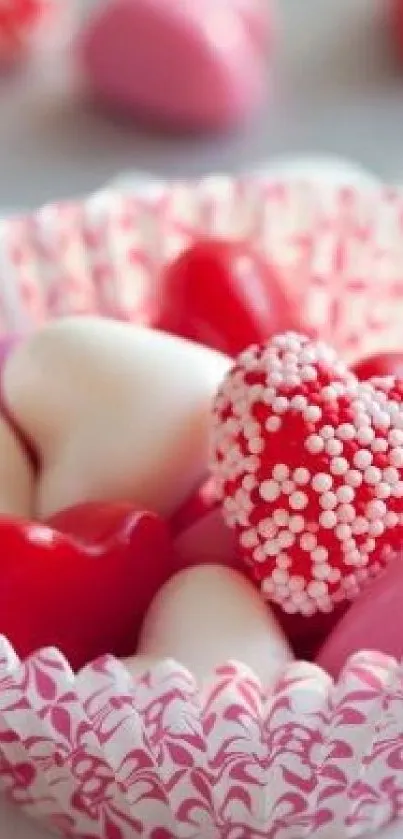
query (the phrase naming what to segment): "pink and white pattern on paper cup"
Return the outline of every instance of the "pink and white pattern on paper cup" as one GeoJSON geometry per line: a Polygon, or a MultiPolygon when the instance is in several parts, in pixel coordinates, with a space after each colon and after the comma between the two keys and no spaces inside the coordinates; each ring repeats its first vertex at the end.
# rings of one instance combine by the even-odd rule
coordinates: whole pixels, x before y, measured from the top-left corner
{"type": "Polygon", "coordinates": [[[130,839],[138,835],[150,839],[217,839],[307,839],[344,839],[363,836],[403,816],[403,669],[393,658],[361,653],[350,660],[336,685],[314,664],[293,663],[271,694],[265,694],[255,674],[240,664],[228,663],[217,670],[210,684],[200,691],[190,673],[171,660],[160,664],[134,681],[120,662],[108,657],[93,663],[75,677],[63,657],[54,649],[44,650],[21,664],[6,641],[0,641],[0,742],[1,782],[4,791],[25,813],[45,821],[50,828],[81,839],[130,839]]]}
{"type": "Polygon", "coordinates": [[[46,206],[34,214],[5,220],[0,224],[0,332],[19,331],[36,326],[51,318],[73,313],[97,313],[148,324],[152,318],[152,300],[160,267],[196,235],[210,233],[233,237],[250,237],[278,267],[290,295],[297,296],[308,326],[337,347],[348,361],[373,351],[401,348],[401,325],[403,317],[403,193],[387,187],[363,188],[296,180],[280,180],[265,175],[245,178],[211,177],[195,183],[178,182],[138,193],[109,189],[86,200],[46,206]]]}

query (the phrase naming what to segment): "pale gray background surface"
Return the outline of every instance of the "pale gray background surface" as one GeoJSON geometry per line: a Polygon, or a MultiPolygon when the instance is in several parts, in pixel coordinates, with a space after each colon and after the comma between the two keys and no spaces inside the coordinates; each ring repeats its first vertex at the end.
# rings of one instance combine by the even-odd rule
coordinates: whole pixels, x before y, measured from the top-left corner
{"type": "MultiPolygon", "coordinates": [[[[276,82],[263,114],[243,132],[230,138],[179,140],[156,138],[110,122],[69,102],[61,92],[57,98],[41,80],[32,77],[0,83],[0,206],[31,207],[48,200],[82,194],[99,187],[121,170],[140,169],[170,176],[224,170],[237,170],[261,164],[271,158],[289,153],[330,153],[354,158],[388,180],[403,177],[403,69],[400,74],[392,58],[381,20],[374,10],[383,6],[383,0],[281,0],[283,23],[282,44],[276,70],[276,82]]],[[[28,826],[20,815],[0,806],[0,839],[44,839],[44,832],[28,826]]],[[[398,839],[403,832],[401,827],[383,833],[382,839],[398,839]]]]}
{"type": "Polygon", "coordinates": [[[388,179],[403,175],[403,69],[399,71],[393,59],[380,14],[388,0],[279,0],[282,34],[274,81],[263,113],[238,135],[223,138],[182,140],[147,135],[125,125],[114,123],[72,102],[60,91],[57,96],[33,77],[0,83],[0,205],[35,205],[51,198],[81,194],[98,187],[120,170],[132,168],[150,170],[166,175],[191,174],[216,170],[234,170],[258,164],[275,155],[297,152],[334,153],[355,158],[388,179]]]}

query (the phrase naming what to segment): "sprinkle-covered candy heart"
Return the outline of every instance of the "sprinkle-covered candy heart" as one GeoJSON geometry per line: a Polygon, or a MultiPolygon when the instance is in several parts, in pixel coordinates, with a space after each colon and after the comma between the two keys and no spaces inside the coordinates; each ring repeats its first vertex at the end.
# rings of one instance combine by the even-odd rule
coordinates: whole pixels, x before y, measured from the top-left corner
{"type": "Polygon", "coordinates": [[[318,612],[332,612],[337,604],[355,598],[369,578],[377,575],[392,557],[403,540],[403,383],[392,377],[360,382],[339,359],[331,348],[294,333],[286,333],[263,345],[254,345],[242,353],[227,376],[215,400],[213,425],[211,467],[227,524],[237,530],[242,553],[265,597],[280,605],[286,612],[310,616],[318,612]]]}

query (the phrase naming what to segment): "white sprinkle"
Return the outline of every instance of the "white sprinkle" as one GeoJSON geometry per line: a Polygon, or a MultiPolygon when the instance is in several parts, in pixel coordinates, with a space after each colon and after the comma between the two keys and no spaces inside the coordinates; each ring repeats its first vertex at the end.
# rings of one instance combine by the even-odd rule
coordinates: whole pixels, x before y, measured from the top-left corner
{"type": "Polygon", "coordinates": [[[317,406],[308,405],[304,412],[304,419],[308,422],[314,423],[320,420],[322,415],[321,409],[317,406]]]}
{"type": "Polygon", "coordinates": [[[357,440],[361,446],[365,446],[370,444],[374,440],[375,434],[374,430],[369,426],[360,426],[357,431],[357,440]]]}
{"type": "Polygon", "coordinates": [[[384,481],[380,481],[380,483],[375,487],[375,491],[376,497],[382,499],[386,499],[390,497],[391,493],[391,488],[389,484],[388,484],[384,481]]]}
{"type": "Polygon", "coordinates": [[[259,454],[265,449],[264,442],[261,437],[257,437],[255,438],[249,439],[248,444],[248,448],[251,454],[259,454]]]}
{"type": "Polygon", "coordinates": [[[283,527],[287,526],[289,519],[289,515],[288,511],[282,508],[279,508],[273,511],[273,519],[275,523],[278,527],[283,527]]]}
{"type": "Polygon", "coordinates": [[[295,537],[294,533],[293,533],[288,530],[283,530],[279,532],[277,539],[279,544],[282,549],[286,549],[291,547],[295,542],[295,537]]]}
{"type": "Polygon", "coordinates": [[[336,515],[333,510],[327,510],[322,512],[319,517],[319,521],[321,526],[326,529],[330,529],[334,528],[337,523],[336,515]]]}
{"type": "Polygon", "coordinates": [[[362,483],[363,479],[362,474],[360,471],[352,469],[347,472],[345,476],[345,481],[347,485],[354,488],[358,488],[362,483]]]}
{"type": "Polygon", "coordinates": [[[383,519],[386,515],[387,511],[387,507],[384,501],[378,499],[374,499],[367,504],[365,512],[368,519],[370,520],[383,519]]]}
{"type": "Polygon", "coordinates": [[[327,440],[325,448],[327,453],[332,457],[341,455],[343,451],[343,445],[341,441],[332,437],[331,439],[327,440]]]}
{"type": "Polygon", "coordinates": [[[345,441],[353,440],[355,438],[356,430],[354,426],[349,423],[342,423],[336,430],[336,436],[345,441]]]}
{"type": "Polygon", "coordinates": [[[393,511],[388,511],[385,517],[385,526],[389,528],[394,528],[399,522],[399,518],[397,514],[393,511]]]}
{"type": "Polygon", "coordinates": [[[284,382],[283,381],[283,376],[278,372],[274,370],[273,369],[268,376],[268,381],[273,387],[278,388],[282,386],[284,382]]]}
{"type": "Polygon", "coordinates": [[[311,558],[314,563],[321,564],[325,563],[328,558],[328,550],[325,548],[320,546],[313,550],[311,554],[311,558]]]}
{"type": "Polygon", "coordinates": [[[363,470],[370,466],[372,463],[373,458],[371,452],[365,449],[360,449],[354,454],[353,458],[353,462],[357,469],[363,470]]]}
{"type": "Polygon", "coordinates": [[[292,600],[288,600],[282,603],[282,610],[287,614],[291,614],[289,615],[296,614],[298,611],[297,604],[293,604],[292,600]]]}
{"type": "Polygon", "coordinates": [[[353,522],[352,521],[351,528],[352,532],[355,536],[362,535],[368,532],[369,527],[369,523],[367,519],[363,516],[357,516],[353,522]]]}
{"type": "Polygon", "coordinates": [[[240,535],[240,542],[243,547],[247,549],[250,548],[254,548],[258,543],[258,538],[255,529],[250,529],[248,530],[243,530],[240,535]]]}
{"type": "Polygon", "coordinates": [[[308,503],[308,498],[306,494],[300,491],[295,491],[290,495],[289,502],[290,507],[294,510],[300,510],[305,509],[308,503]]]}
{"type": "Polygon", "coordinates": [[[403,466],[403,447],[398,447],[391,450],[389,455],[390,461],[393,467],[400,468],[403,466]]]}
{"type": "Polygon", "coordinates": [[[261,546],[258,546],[253,552],[253,558],[256,563],[261,563],[266,562],[267,557],[265,552],[261,546]]]}
{"type": "Polygon", "coordinates": [[[337,497],[335,493],[329,491],[322,494],[319,498],[319,503],[322,508],[326,510],[330,510],[336,507],[338,502],[337,497]]]}
{"type": "Polygon", "coordinates": [[[292,563],[291,559],[284,553],[282,551],[276,558],[276,563],[277,567],[283,569],[287,569],[291,567],[292,563]]]}
{"type": "Polygon", "coordinates": [[[325,440],[329,440],[335,436],[335,429],[330,425],[324,425],[319,431],[320,436],[325,440]]]}
{"type": "Polygon", "coordinates": [[[346,459],[342,457],[336,457],[331,459],[330,466],[330,471],[335,475],[344,475],[348,471],[349,465],[346,459]]]}
{"type": "Polygon", "coordinates": [[[315,491],[319,493],[322,493],[330,490],[333,484],[333,479],[329,474],[325,473],[318,473],[312,477],[312,486],[315,491]]]}
{"type": "Polygon", "coordinates": [[[296,411],[303,411],[306,407],[308,404],[306,397],[297,394],[291,398],[290,403],[291,408],[296,411]]]}
{"type": "Polygon", "coordinates": [[[279,584],[283,584],[287,582],[288,580],[288,575],[286,571],[282,569],[276,568],[272,570],[272,579],[274,583],[279,584]]]}
{"type": "Polygon", "coordinates": [[[392,429],[390,432],[389,430],[388,439],[391,446],[399,446],[403,445],[403,431],[400,429],[392,429]]]}
{"type": "Polygon", "coordinates": [[[284,414],[287,410],[289,406],[289,401],[286,397],[282,396],[278,396],[273,400],[272,407],[274,412],[278,414],[284,414]]]}
{"type": "Polygon", "coordinates": [[[290,578],[289,583],[289,587],[292,592],[299,592],[304,590],[305,586],[305,582],[304,578],[296,575],[290,578]]]}
{"type": "Polygon", "coordinates": [[[283,463],[279,463],[274,466],[272,473],[272,476],[275,481],[281,482],[285,480],[289,477],[290,472],[289,467],[283,463]]]}
{"type": "Polygon", "coordinates": [[[315,598],[320,597],[327,593],[327,585],[323,582],[317,581],[313,581],[307,585],[307,590],[309,595],[315,598]]]}
{"type": "Polygon", "coordinates": [[[403,497],[403,481],[399,481],[393,486],[392,491],[392,495],[397,498],[399,498],[403,497]]]}
{"type": "Polygon", "coordinates": [[[316,608],[315,604],[311,601],[306,603],[301,604],[300,609],[300,611],[304,616],[309,617],[315,614],[316,608]]]}
{"type": "Polygon", "coordinates": [[[267,518],[261,520],[258,525],[258,530],[260,535],[267,539],[268,538],[272,538],[276,536],[278,529],[274,522],[271,518],[267,518]]]}
{"type": "Polygon", "coordinates": [[[352,531],[350,526],[345,523],[341,523],[336,526],[335,533],[337,538],[341,541],[345,542],[351,538],[352,531]]]}
{"type": "Polygon", "coordinates": [[[356,516],[354,507],[350,504],[341,504],[338,508],[336,512],[338,522],[351,524],[355,520],[356,516]]]}
{"type": "Polygon", "coordinates": [[[364,476],[364,480],[370,485],[376,485],[380,483],[382,479],[382,473],[380,469],[372,465],[365,469],[364,476]]]}
{"type": "Polygon", "coordinates": [[[361,555],[359,550],[356,549],[350,552],[349,552],[345,555],[344,560],[345,565],[350,566],[356,566],[361,564],[361,555]]]}
{"type": "Polygon", "coordinates": [[[265,424],[265,427],[267,431],[273,433],[277,431],[278,431],[281,426],[281,421],[280,417],[276,416],[272,416],[267,419],[267,420],[265,424]]]}
{"type": "Polygon", "coordinates": [[[265,501],[270,502],[277,500],[279,496],[281,491],[280,486],[278,482],[274,480],[266,480],[261,483],[259,490],[261,496],[265,501]]]}
{"type": "Polygon", "coordinates": [[[312,570],[312,574],[315,579],[320,580],[326,580],[330,577],[331,567],[326,563],[321,563],[314,566],[312,570]]]}
{"type": "Polygon", "coordinates": [[[317,545],[317,540],[315,535],[310,533],[303,533],[300,539],[300,545],[303,550],[309,552],[313,551],[317,545]]]}
{"type": "Polygon", "coordinates": [[[324,441],[321,436],[313,434],[309,436],[305,442],[305,447],[312,455],[321,453],[324,449],[324,441]]]}
{"type": "Polygon", "coordinates": [[[315,381],[317,378],[317,371],[314,366],[308,365],[304,365],[302,368],[300,373],[302,381],[315,381]]]}
{"type": "Polygon", "coordinates": [[[362,547],[367,553],[371,553],[375,550],[376,546],[376,540],[372,538],[368,538],[362,547]]]}
{"type": "Polygon", "coordinates": [[[295,533],[299,533],[304,531],[305,525],[305,520],[302,516],[298,515],[291,516],[289,521],[288,526],[291,532],[295,533]]]}
{"type": "Polygon", "coordinates": [[[292,477],[295,483],[299,485],[305,485],[309,483],[310,477],[310,473],[307,469],[303,467],[299,467],[294,470],[292,477]]]}
{"type": "Polygon", "coordinates": [[[393,486],[395,484],[399,481],[399,474],[396,468],[392,466],[386,467],[383,471],[383,477],[385,481],[389,484],[393,486]]]}
{"type": "Polygon", "coordinates": [[[383,438],[375,438],[371,444],[371,448],[374,453],[383,453],[387,451],[388,447],[387,441],[383,438]]]}
{"type": "Polygon", "coordinates": [[[321,389],[321,395],[323,399],[330,401],[337,399],[337,390],[331,385],[327,385],[321,389]]]}
{"type": "Polygon", "coordinates": [[[382,536],[385,530],[385,526],[383,521],[377,519],[369,522],[369,528],[368,532],[371,537],[377,537],[382,536]]]}
{"type": "Polygon", "coordinates": [[[336,491],[337,501],[340,503],[349,503],[353,501],[355,496],[354,489],[349,485],[341,485],[336,491]]]}

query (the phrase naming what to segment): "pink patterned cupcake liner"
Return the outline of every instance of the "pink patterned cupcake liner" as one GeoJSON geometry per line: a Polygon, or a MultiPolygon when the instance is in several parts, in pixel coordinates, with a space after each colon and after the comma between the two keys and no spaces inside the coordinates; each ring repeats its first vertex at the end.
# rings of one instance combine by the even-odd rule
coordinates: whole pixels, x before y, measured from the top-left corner
{"type": "Polygon", "coordinates": [[[211,176],[196,183],[178,182],[140,195],[108,189],[83,201],[50,205],[29,216],[12,218],[0,224],[0,330],[4,333],[34,328],[48,319],[74,313],[97,313],[135,322],[150,323],[160,268],[195,236],[208,233],[237,238],[248,237],[275,263],[289,294],[298,299],[308,327],[333,343],[349,361],[373,351],[400,348],[403,306],[403,196],[399,191],[384,187],[363,190],[299,181],[282,182],[262,177],[235,179],[211,176]]]}
{"type": "Polygon", "coordinates": [[[187,839],[210,837],[271,839],[338,839],[363,836],[403,816],[402,710],[403,670],[393,658],[361,652],[350,659],[336,685],[318,666],[297,662],[290,665],[271,694],[265,693],[256,675],[240,663],[228,663],[217,669],[208,685],[200,689],[189,672],[173,661],[163,662],[134,680],[120,662],[108,657],[93,663],[75,677],[57,650],[43,650],[22,664],[4,639],[1,644],[0,712],[0,739],[3,788],[14,803],[65,835],[93,839],[131,839],[135,836],[187,839]]]}

